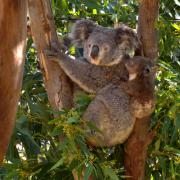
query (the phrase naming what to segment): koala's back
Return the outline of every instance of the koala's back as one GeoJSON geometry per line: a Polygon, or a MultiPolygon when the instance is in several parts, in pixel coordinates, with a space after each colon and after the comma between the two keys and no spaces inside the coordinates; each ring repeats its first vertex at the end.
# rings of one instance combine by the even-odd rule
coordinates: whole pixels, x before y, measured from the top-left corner
{"type": "Polygon", "coordinates": [[[102,133],[90,131],[88,133],[89,138],[88,139],[90,143],[91,144],[95,146],[111,146],[117,144],[122,143],[127,139],[133,128],[135,120],[130,111],[129,107],[130,101],[130,97],[122,90],[120,86],[112,85],[112,84],[107,86],[98,92],[94,100],[91,102],[83,116],[83,119],[89,121],[93,122],[95,125],[102,133]]]}

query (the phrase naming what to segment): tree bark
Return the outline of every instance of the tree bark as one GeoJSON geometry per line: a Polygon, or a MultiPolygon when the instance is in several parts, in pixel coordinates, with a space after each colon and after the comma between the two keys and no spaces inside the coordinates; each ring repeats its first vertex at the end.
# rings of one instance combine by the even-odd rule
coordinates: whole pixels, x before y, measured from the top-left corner
{"type": "Polygon", "coordinates": [[[2,162],[8,146],[9,140],[11,136],[15,121],[15,119],[21,87],[22,82],[24,61],[25,55],[26,39],[26,35],[27,5],[26,1],[22,0],[0,0],[0,41],[1,39],[0,47],[0,73],[1,71],[0,80],[0,165],[2,162]]]}
{"type": "MultiPolygon", "coordinates": [[[[31,31],[36,48],[38,52],[38,54],[40,61],[41,69],[43,74],[45,85],[47,92],[49,101],[51,105],[54,110],[68,109],[72,107],[73,101],[72,102],[73,98],[72,86],[71,82],[64,72],[63,71],[57,64],[50,61],[44,52],[45,50],[53,48],[53,43],[57,48],[57,46],[61,47],[61,45],[58,39],[57,35],[54,21],[51,8],[50,1],[48,0],[28,0],[29,15],[31,23],[30,22],[31,31]],[[36,18],[39,17],[41,18],[36,18]]],[[[74,179],[78,179],[76,171],[72,171],[74,178],[74,179]]]]}
{"type": "MultiPolygon", "coordinates": [[[[61,45],[59,41],[58,40],[52,13],[50,2],[49,0],[28,0],[29,15],[31,23],[30,25],[33,38],[34,41],[36,46],[41,64],[41,69],[43,73],[44,77],[44,80],[49,100],[50,103],[54,110],[59,110],[64,108],[67,109],[71,108],[73,104],[73,96],[72,85],[70,80],[63,71],[57,64],[50,61],[44,52],[45,50],[53,48],[53,46],[57,47],[57,46],[61,47],[61,45]],[[41,18],[36,18],[39,17],[41,18]]],[[[75,180],[78,180],[78,176],[76,171],[74,169],[72,172],[75,180]]],[[[83,177],[80,178],[83,179],[83,177]]]]}
{"type": "Polygon", "coordinates": [[[70,81],[69,79],[61,69],[55,63],[48,61],[48,60],[44,52],[45,50],[53,48],[53,44],[60,46],[58,39],[51,9],[50,1],[48,0],[28,0],[29,15],[31,23],[31,25],[30,23],[33,38],[38,54],[40,61],[41,69],[43,74],[45,85],[50,103],[54,110],[59,110],[63,108],[67,109],[72,107],[72,93],[70,81]]]}
{"type": "Polygon", "coordinates": [[[139,10],[138,29],[138,34],[141,40],[143,46],[143,50],[144,56],[150,58],[153,62],[158,56],[158,46],[157,39],[156,26],[155,28],[157,17],[158,19],[159,1],[160,0],[140,0],[139,6],[139,10]]]}
{"type": "MultiPolygon", "coordinates": [[[[147,152],[148,145],[150,144],[154,136],[154,131],[150,132],[149,130],[150,126],[150,117],[146,117],[141,119],[136,119],[136,121],[135,126],[131,135],[127,141],[125,149],[125,165],[126,175],[131,177],[132,180],[144,180],[145,178],[145,168],[147,152]]],[[[159,0],[140,0],[139,7],[138,33],[139,36],[142,42],[142,44],[144,56],[150,58],[151,61],[155,61],[158,55],[156,32],[155,26],[158,15],[158,12],[159,0]]]]}

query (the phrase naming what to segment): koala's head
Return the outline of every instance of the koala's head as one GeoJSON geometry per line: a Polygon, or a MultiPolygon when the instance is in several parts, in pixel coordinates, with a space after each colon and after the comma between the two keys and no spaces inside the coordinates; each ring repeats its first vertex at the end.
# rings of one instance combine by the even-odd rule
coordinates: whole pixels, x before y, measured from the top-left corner
{"type": "Polygon", "coordinates": [[[84,48],[84,54],[83,56],[91,63],[97,65],[107,66],[111,66],[115,64],[118,64],[122,59],[124,55],[129,54],[140,46],[140,42],[138,39],[137,34],[130,28],[126,26],[122,25],[121,27],[117,28],[109,28],[100,26],[89,20],[80,20],[78,21],[77,21],[72,29],[71,36],[73,42],[76,46],[80,48],[84,48]]]}
{"type": "Polygon", "coordinates": [[[130,95],[137,96],[144,97],[142,96],[152,97],[153,93],[154,86],[155,70],[156,69],[153,63],[147,58],[145,58],[140,56],[136,56],[132,58],[130,58],[125,60],[125,65],[129,75],[129,82],[128,80],[129,85],[130,85],[128,90],[130,95]]]}

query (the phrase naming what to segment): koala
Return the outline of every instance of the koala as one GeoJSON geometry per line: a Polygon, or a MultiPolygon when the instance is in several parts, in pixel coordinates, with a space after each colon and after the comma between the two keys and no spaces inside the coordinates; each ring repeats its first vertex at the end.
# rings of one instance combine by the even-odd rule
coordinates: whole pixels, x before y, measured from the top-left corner
{"type": "Polygon", "coordinates": [[[154,108],[153,99],[153,86],[154,88],[153,79],[153,66],[150,61],[145,58],[138,56],[129,59],[127,58],[122,59],[117,65],[107,66],[98,66],[94,64],[90,63],[86,61],[80,61],[72,59],[61,52],[56,53],[56,58],[48,57],[55,62],[57,62],[71,80],[86,92],[91,93],[95,93],[95,97],[89,105],[84,113],[82,118],[86,121],[90,121],[94,123],[101,132],[92,132],[91,130],[87,130],[88,141],[91,145],[96,146],[112,146],[117,144],[122,143],[126,140],[132,131],[136,118],[141,118],[147,116],[151,114],[154,108]]]}
{"type": "Polygon", "coordinates": [[[153,93],[152,66],[149,60],[139,56],[136,56],[132,58],[127,58],[130,52],[138,49],[140,43],[135,32],[131,29],[125,26],[115,29],[102,27],[89,20],[80,20],[74,26],[71,33],[71,39],[76,46],[85,50],[81,60],[76,59],[72,59],[60,51],[57,50],[56,58],[48,57],[53,61],[58,63],[66,74],[74,83],[76,85],[86,92],[95,94],[95,97],[89,105],[84,113],[82,118],[86,121],[90,121],[94,123],[101,132],[94,132],[88,128],[87,131],[88,142],[94,146],[112,146],[124,142],[128,137],[132,131],[136,118],[141,118],[150,115],[154,109],[153,98],[153,93]]]}
{"type": "Polygon", "coordinates": [[[141,45],[137,35],[134,31],[134,30],[124,25],[122,25],[118,28],[109,28],[100,26],[96,24],[92,21],[83,19],[76,22],[72,29],[70,36],[72,42],[75,46],[79,48],[83,48],[84,52],[83,51],[83,56],[89,63],[94,64],[100,66],[111,66],[119,63],[122,59],[124,55],[128,55],[132,54],[133,51],[138,51],[141,45]]]}

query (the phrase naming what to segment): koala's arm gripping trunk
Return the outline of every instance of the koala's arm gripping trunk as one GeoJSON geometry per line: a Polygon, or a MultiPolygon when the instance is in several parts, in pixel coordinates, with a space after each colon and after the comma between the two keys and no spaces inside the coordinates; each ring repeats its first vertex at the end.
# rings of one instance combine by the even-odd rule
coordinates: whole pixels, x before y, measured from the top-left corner
{"type": "Polygon", "coordinates": [[[73,81],[77,84],[84,90],[87,92],[91,93],[95,93],[100,89],[106,85],[108,81],[104,77],[106,76],[108,69],[106,68],[101,67],[93,65],[85,61],[75,60],[74,60],[60,52],[57,56],[52,57],[48,57],[52,60],[57,62],[64,71],[70,78],[73,81]]]}

